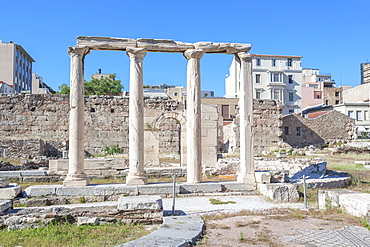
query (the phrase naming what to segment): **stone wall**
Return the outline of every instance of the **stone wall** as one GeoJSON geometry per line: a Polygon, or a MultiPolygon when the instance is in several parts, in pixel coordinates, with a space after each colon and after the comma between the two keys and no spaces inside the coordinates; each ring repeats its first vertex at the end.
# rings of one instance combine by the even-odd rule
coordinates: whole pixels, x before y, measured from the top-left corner
{"type": "MultiPolygon", "coordinates": [[[[277,102],[273,100],[259,100],[255,99],[253,102],[253,111],[254,117],[253,121],[254,127],[254,144],[255,152],[260,152],[266,150],[275,149],[281,145],[282,139],[281,135],[282,133],[281,129],[282,125],[282,110],[281,103],[277,102]]],[[[224,125],[223,130],[223,137],[222,137],[224,146],[222,151],[229,153],[238,153],[240,148],[239,139],[239,118],[237,114],[237,117],[232,123],[224,125]]]]}
{"type": "Polygon", "coordinates": [[[337,111],[331,111],[316,118],[311,119],[303,118],[302,116],[293,114],[289,115],[283,117],[283,131],[282,136],[285,143],[294,148],[299,148],[306,147],[311,145],[320,147],[334,141],[346,141],[352,139],[354,132],[355,120],[337,111]]]}
{"type": "MultiPolygon", "coordinates": [[[[39,154],[58,157],[62,156],[62,152],[68,149],[69,102],[69,95],[26,95],[4,95],[0,97],[0,140],[3,144],[7,140],[21,140],[38,139],[45,142],[39,154]]],[[[129,115],[128,110],[128,97],[112,96],[85,96],[85,152],[93,154],[97,154],[101,152],[103,148],[107,146],[116,145],[123,148],[123,153],[128,153],[128,119],[129,115]]],[[[167,111],[176,110],[178,106],[178,102],[174,100],[155,98],[148,98],[143,102],[146,109],[154,109],[160,112],[167,111]]],[[[32,151],[28,154],[24,154],[12,158],[24,158],[35,155],[37,152],[32,151]]]]}

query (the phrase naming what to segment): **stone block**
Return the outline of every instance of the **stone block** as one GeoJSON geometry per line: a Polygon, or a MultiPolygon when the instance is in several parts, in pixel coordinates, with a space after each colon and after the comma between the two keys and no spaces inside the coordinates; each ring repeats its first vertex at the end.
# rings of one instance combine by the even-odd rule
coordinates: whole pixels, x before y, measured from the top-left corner
{"type": "MultiPolygon", "coordinates": [[[[153,184],[141,185],[137,186],[138,188],[139,195],[154,195],[169,194],[173,194],[173,184],[171,183],[167,183],[169,184],[153,184]]],[[[180,186],[176,185],[176,188],[175,191],[177,195],[180,191],[180,186]]]]}
{"type": "Polygon", "coordinates": [[[16,178],[21,176],[21,172],[19,171],[0,171],[0,177],[11,178],[16,178]]]}
{"type": "Polygon", "coordinates": [[[359,217],[365,217],[367,216],[369,211],[370,211],[370,197],[368,193],[351,193],[349,194],[343,194],[339,195],[339,202],[341,207],[346,213],[359,217]]]}
{"type": "Polygon", "coordinates": [[[128,195],[132,196],[134,195],[138,195],[138,187],[136,186],[128,186],[124,184],[109,184],[105,185],[96,185],[94,189],[94,195],[99,196],[119,195],[128,195]]]}
{"type": "Polygon", "coordinates": [[[4,188],[8,186],[9,184],[9,183],[3,180],[0,180],[0,188],[4,188]]]}
{"type": "Polygon", "coordinates": [[[133,197],[123,197],[119,198],[117,208],[120,210],[148,210],[146,209],[153,210],[158,210],[163,209],[161,197],[157,196],[137,196],[133,197]]]}
{"type": "Polygon", "coordinates": [[[3,200],[9,199],[13,199],[17,197],[20,193],[21,192],[21,188],[18,184],[12,183],[11,183],[7,186],[9,187],[1,188],[0,189],[0,199],[5,199],[3,200]]]}
{"type": "Polygon", "coordinates": [[[257,183],[265,184],[269,184],[271,181],[271,173],[268,171],[256,171],[255,174],[255,179],[257,183]]]}
{"type": "Polygon", "coordinates": [[[222,189],[222,191],[235,191],[239,192],[248,191],[255,191],[256,189],[256,184],[254,183],[244,183],[229,181],[231,182],[223,182],[221,183],[222,189]]]}
{"type": "Polygon", "coordinates": [[[221,192],[222,190],[222,188],[221,183],[204,183],[192,184],[188,184],[184,183],[186,184],[180,184],[180,194],[199,193],[204,193],[221,192]]]}
{"type": "Polygon", "coordinates": [[[117,246],[124,247],[147,246],[177,246],[182,247],[195,245],[196,240],[198,239],[203,232],[204,223],[202,219],[198,216],[177,216],[167,217],[163,218],[163,225],[157,230],[143,237],[117,246]]]}
{"type": "Polygon", "coordinates": [[[52,195],[56,195],[56,191],[58,188],[62,188],[62,185],[33,185],[35,186],[30,186],[25,189],[26,196],[31,197],[43,196],[52,195]]]}
{"type": "Polygon", "coordinates": [[[324,209],[336,207],[340,207],[339,195],[342,194],[356,193],[356,192],[349,190],[319,190],[318,193],[318,205],[319,209],[324,209]]]}
{"type": "Polygon", "coordinates": [[[47,172],[46,171],[38,170],[25,170],[27,171],[22,171],[20,172],[21,176],[46,176],[47,174],[47,172]]]}
{"type": "Polygon", "coordinates": [[[94,195],[94,192],[95,186],[84,186],[82,187],[60,187],[56,188],[56,195],[59,196],[89,196],[94,195]]]}
{"type": "Polygon", "coordinates": [[[77,225],[99,225],[100,223],[100,219],[97,217],[77,217],[77,225]]]}
{"type": "Polygon", "coordinates": [[[265,196],[274,201],[283,202],[287,202],[298,201],[299,197],[298,191],[294,185],[285,183],[272,183],[270,184],[258,184],[258,188],[261,194],[265,196]]]}
{"type": "Polygon", "coordinates": [[[8,200],[0,200],[0,214],[9,209],[12,208],[12,201],[8,200]]]}

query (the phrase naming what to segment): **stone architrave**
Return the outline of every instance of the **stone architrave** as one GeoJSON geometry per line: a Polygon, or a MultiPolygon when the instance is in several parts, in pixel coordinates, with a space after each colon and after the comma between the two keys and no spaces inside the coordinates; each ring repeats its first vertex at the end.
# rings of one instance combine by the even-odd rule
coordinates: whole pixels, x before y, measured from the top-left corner
{"type": "Polygon", "coordinates": [[[187,183],[200,183],[202,176],[202,155],[201,132],[201,96],[200,73],[200,60],[204,54],[204,51],[201,49],[189,49],[184,52],[184,56],[188,59],[187,70],[187,183]]]}
{"type": "Polygon", "coordinates": [[[71,62],[71,70],[70,75],[71,79],[70,84],[70,113],[69,136],[69,167],[67,176],[63,183],[63,186],[68,187],[84,186],[88,185],[88,179],[84,171],[84,58],[89,52],[89,48],[81,48],[69,47],[68,53],[70,54],[71,62]]]}
{"type": "Polygon", "coordinates": [[[144,170],[144,123],[143,80],[143,60],[147,52],[146,48],[127,48],[126,52],[130,59],[130,86],[129,109],[129,172],[126,181],[126,185],[143,185],[148,183],[148,180],[144,170]]]}
{"type": "Polygon", "coordinates": [[[253,134],[253,95],[252,72],[252,58],[250,54],[243,52],[241,52],[236,55],[236,59],[240,64],[240,87],[239,100],[240,122],[240,173],[237,178],[237,182],[248,183],[255,183],[254,172],[254,157],[253,134]]]}

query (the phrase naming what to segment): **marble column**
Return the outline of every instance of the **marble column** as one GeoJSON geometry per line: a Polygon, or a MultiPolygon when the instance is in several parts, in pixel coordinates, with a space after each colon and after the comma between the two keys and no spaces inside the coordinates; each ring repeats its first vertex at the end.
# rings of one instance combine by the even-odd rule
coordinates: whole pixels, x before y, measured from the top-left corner
{"type": "Polygon", "coordinates": [[[240,173],[237,178],[237,182],[248,183],[255,183],[254,172],[254,155],[253,132],[253,94],[252,71],[252,58],[250,54],[243,52],[236,54],[236,59],[240,64],[240,73],[239,78],[240,82],[239,99],[240,128],[240,173]]]}
{"type": "Polygon", "coordinates": [[[201,96],[200,73],[200,60],[205,52],[200,49],[189,49],[184,52],[184,56],[188,59],[187,70],[187,97],[186,101],[187,117],[187,183],[200,183],[202,179],[202,155],[201,132],[201,96]]]}
{"type": "Polygon", "coordinates": [[[68,187],[84,186],[88,185],[88,179],[84,171],[84,59],[89,50],[88,48],[81,48],[69,47],[69,54],[71,59],[70,80],[70,112],[69,135],[69,167],[67,176],[63,183],[63,186],[68,187]]]}
{"type": "Polygon", "coordinates": [[[143,84],[143,60],[147,52],[146,48],[126,48],[126,52],[130,59],[130,84],[129,107],[129,172],[126,181],[126,185],[143,185],[148,183],[148,180],[144,170],[144,117],[143,84]]]}

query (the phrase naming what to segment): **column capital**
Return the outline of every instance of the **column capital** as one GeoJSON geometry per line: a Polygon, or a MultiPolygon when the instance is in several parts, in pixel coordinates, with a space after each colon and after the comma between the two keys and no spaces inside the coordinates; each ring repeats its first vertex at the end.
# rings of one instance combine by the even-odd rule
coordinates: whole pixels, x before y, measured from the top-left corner
{"type": "Polygon", "coordinates": [[[146,48],[135,48],[127,47],[126,50],[126,54],[131,58],[142,59],[146,56],[147,50],[146,48]]]}
{"type": "Polygon", "coordinates": [[[184,55],[188,60],[192,58],[201,59],[204,54],[204,50],[200,49],[189,49],[184,52],[184,55]]]}
{"type": "Polygon", "coordinates": [[[237,54],[238,58],[242,61],[251,61],[252,59],[252,55],[248,53],[244,52],[240,52],[238,53],[237,54]]]}
{"type": "Polygon", "coordinates": [[[90,49],[86,47],[81,48],[73,47],[68,47],[68,54],[71,56],[75,56],[75,55],[79,56],[83,56],[83,57],[87,55],[88,53],[89,55],[90,49]]]}

